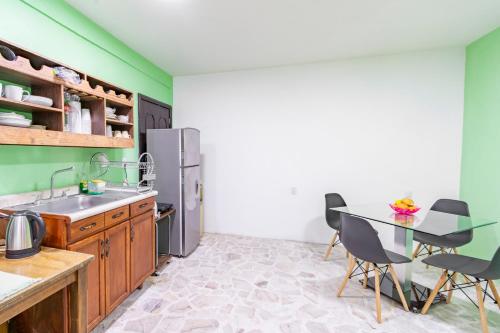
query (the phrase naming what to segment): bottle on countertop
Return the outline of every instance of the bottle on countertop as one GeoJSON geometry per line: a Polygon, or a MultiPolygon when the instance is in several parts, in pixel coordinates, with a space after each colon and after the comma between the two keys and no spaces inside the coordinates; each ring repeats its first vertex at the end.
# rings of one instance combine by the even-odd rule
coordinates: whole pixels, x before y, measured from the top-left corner
{"type": "Polygon", "coordinates": [[[79,185],[79,187],[80,193],[85,194],[89,193],[88,192],[88,178],[86,174],[84,172],[80,178],[81,179],[79,185]]]}

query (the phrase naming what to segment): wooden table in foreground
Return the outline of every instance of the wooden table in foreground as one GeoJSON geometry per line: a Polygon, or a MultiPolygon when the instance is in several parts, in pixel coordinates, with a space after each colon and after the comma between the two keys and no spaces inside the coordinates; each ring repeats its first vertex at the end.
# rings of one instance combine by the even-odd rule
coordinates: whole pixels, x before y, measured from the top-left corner
{"type": "Polygon", "coordinates": [[[6,259],[4,253],[0,254],[0,271],[11,273],[33,278],[40,278],[40,280],[0,301],[0,323],[3,323],[64,288],[68,286],[69,291],[70,327],[70,332],[87,332],[87,266],[93,259],[92,255],[45,247],[44,246],[39,254],[28,258],[12,260],[6,259]]]}

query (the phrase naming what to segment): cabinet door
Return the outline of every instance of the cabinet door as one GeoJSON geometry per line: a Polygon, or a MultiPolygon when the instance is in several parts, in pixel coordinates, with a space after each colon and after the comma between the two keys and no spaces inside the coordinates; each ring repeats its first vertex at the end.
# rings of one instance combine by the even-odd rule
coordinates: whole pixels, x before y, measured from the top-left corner
{"type": "Polygon", "coordinates": [[[130,284],[129,280],[130,272],[130,226],[128,220],[105,231],[105,281],[106,289],[105,306],[107,315],[129,295],[130,291],[130,284]]]}
{"type": "Polygon", "coordinates": [[[143,283],[145,279],[153,273],[155,269],[155,233],[153,211],[149,211],[132,219],[130,223],[131,225],[131,290],[134,290],[143,283]]]}
{"type": "Polygon", "coordinates": [[[88,330],[91,331],[105,316],[105,282],[104,247],[104,232],[102,232],[87,238],[68,246],[67,249],[71,251],[85,253],[94,255],[94,259],[88,266],[88,287],[87,291],[88,307],[88,330]]]}

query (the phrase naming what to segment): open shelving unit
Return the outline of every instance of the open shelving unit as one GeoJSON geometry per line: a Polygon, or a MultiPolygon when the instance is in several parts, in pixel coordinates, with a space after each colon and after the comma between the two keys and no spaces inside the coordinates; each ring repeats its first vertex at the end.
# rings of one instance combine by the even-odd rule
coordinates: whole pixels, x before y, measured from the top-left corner
{"type": "Polygon", "coordinates": [[[18,59],[11,61],[7,60],[0,55],[0,80],[7,81],[21,86],[30,87],[32,95],[37,95],[51,98],[54,102],[53,107],[48,107],[21,101],[16,101],[0,97],[0,108],[15,111],[31,113],[33,124],[46,126],[47,130],[6,126],[0,126],[0,144],[89,147],[130,148],[134,147],[134,126],[133,109],[134,105],[132,92],[126,90],[65,65],[33,53],[6,41],[0,40],[0,44],[9,47],[16,53],[18,59]],[[81,134],[64,132],[64,91],[80,96],[82,108],[88,108],[91,114],[92,128],[92,134],[81,134]],[[81,80],[81,84],[76,84],[62,80],[56,77],[52,68],[56,66],[63,66],[77,72],[81,80]],[[129,115],[129,123],[124,123],[117,120],[106,119],[105,106],[116,108],[116,115],[129,115]],[[106,137],[106,125],[111,125],[114,130],[127,130],[131,137],[127,138],[106,137]]]}

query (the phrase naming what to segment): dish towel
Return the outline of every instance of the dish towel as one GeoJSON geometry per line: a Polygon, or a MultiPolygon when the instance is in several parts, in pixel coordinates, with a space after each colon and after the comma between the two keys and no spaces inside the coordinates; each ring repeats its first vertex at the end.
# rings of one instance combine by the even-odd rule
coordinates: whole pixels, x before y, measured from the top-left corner
{"type": "Polygon", "coordinates": [[[9,273],[0,271],[0,301],[21,290],[28,287],[33,284],[40,280],[40,278],[31,278],[20,275],[14,274],[9,273]]]}

